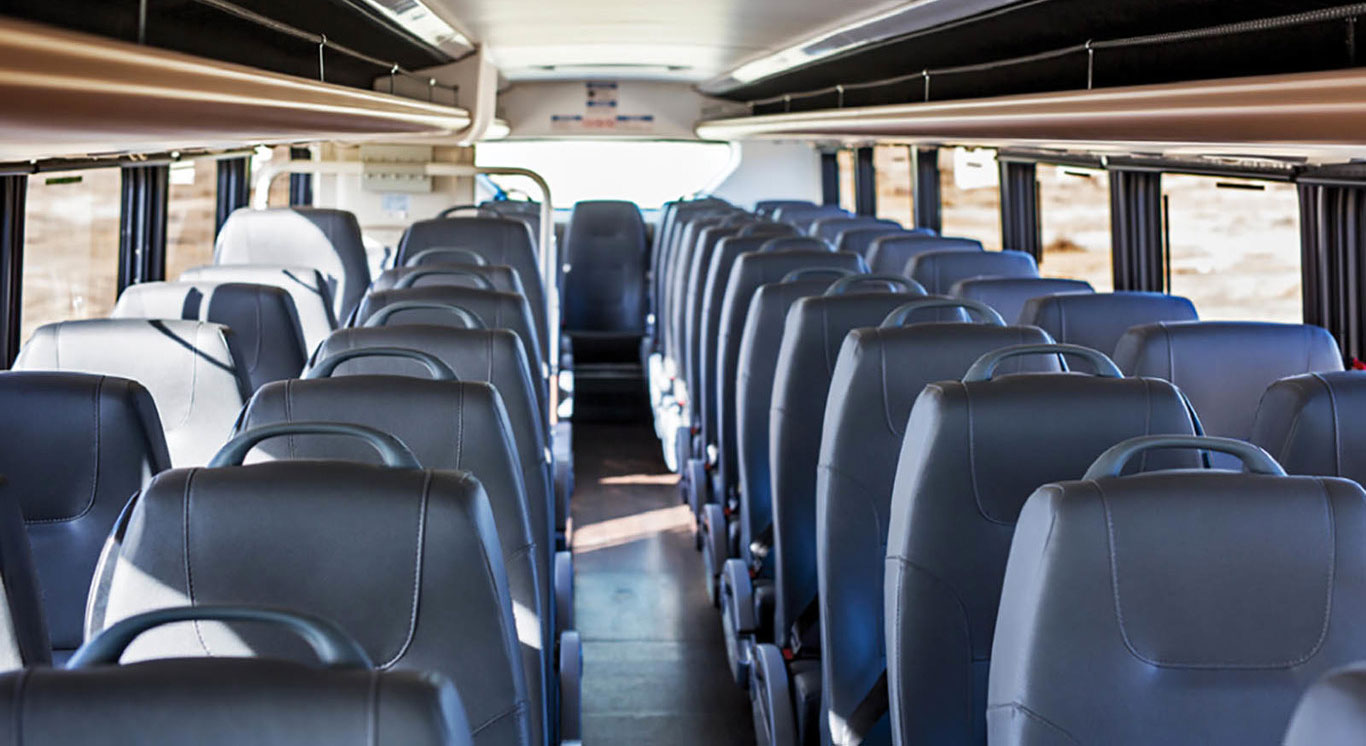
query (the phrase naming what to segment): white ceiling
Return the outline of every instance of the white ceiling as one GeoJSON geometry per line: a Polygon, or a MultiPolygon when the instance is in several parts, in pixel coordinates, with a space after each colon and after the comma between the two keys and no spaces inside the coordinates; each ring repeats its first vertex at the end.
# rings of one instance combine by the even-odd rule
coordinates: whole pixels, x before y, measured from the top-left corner
{"type": "Polygon", "coordinates": [[[727,72],[744,63],[778,51],[821,33],[908,4],[901,0],[425,0],[429,7],[490,51],[494,63],[508,80],[579,78],[600,75],[622,78],[675,79],[699,82],[727,72]]]}

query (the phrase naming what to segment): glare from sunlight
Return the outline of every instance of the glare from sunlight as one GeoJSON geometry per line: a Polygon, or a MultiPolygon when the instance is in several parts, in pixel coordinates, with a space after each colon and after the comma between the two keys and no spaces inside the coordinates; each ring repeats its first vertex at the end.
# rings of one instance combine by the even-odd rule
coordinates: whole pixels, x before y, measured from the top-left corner
{"type": "MultiPolygon", "coordinates": [[[[539,140],[480,143],[476,149],[476,164],[480,166],[503,166],[512,164],[533,169],[542,175],[550,185],[556,207],[568,207],[577,201],[593,199],[620,199],[633,201],[644,209],[658,208],[665,202],[705,190],[721,180],[733,168],[731,146],[725,143],[669,141],[575,140],[539,140]]],[[[515,197],[539,194],[525,178],[497,176],[492,180],[515,197]]]]}

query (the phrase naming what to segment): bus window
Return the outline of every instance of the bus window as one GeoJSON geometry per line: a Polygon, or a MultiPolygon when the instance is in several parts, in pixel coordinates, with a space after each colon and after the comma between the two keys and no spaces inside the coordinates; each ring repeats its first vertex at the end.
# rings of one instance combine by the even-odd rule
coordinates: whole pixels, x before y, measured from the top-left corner
{"type": "Polygon", "coordinates": [[[1039,164],[1036,170],[1038,180],[1043,253],[1040,270],[1044,276],[1086,280],[1098,292],[1110,292],[1113,287],[1108,174],[1103,170],[1039,164]]]}
{"type": "Polygon", "coordinates": [[[106,316],[116,300],[120,220],[121,174],[117,167],[36,174],[28,178],[22,283],[21,339],[26,340],[38,326],[51,322],[106,316]]]}
{"type": "Polygon", "coordinates": [[[910,153],[909,147],[902,145],[877,145],[874,150],[874,158],[877,198],[877,217],[893,220],[905,227],[914,225],[913,210],[913,184],[910,153]]]}
{"type": "Polygon", "coordinates": [[[839,174],[838,182],[839,188],[839,206],[850,213],[855,213],[857,208],[855,184],[856,180],[856,170],[855,166],[856,158],[855,151],[851,149],[841,149],[836,155],[839,174]]]}
{"type": "Polygon", "coordinates": [[[1162,183],[1168,211],[1170,293],[1191,298],[1203,320],[1255,320],[1299,323],[1302,319],[1299,207],[1296,189],[1292,184],[1199,176],[1163,174],[1162,183]]]}
{"type": "Polygon", "coordinates": [[[942,234],[946,236],[968,237],[979,240],[986,250],[1001,250],[999,174],[994,149],[941,148],[939,165],[941,173],[942,234]]]}
{"type": "Polygon", "coordinates": [[[175,281],[185,269],[212,263],[215,234],[217,173],[216,161],[208,157],[171,164],[168,206],[166,260],[165,278],[175,281]]]}

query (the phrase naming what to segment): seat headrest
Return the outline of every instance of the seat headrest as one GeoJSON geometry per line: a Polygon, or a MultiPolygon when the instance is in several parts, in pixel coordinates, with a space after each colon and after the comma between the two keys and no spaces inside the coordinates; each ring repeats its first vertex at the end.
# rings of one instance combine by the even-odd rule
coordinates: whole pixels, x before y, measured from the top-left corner
{"type": "Polygon", "coordinates": [[[361,741],[379,746],[467,746],[471,742],[463,706],[454,686],[444,677],[418,672],[334,670],[285,661],[228,658],[153,661],[121,666],[102,666],[76,670],[44,668],[0,676],[0,692],[4,692],[0,721],[22,725],[25,743],[35,746],[56,746],[75,743],[174,743],[219,746],[250,743],[259,746],[320,746],[361,741]]]}
{"type": "Polygon", "coordinates": [[[107,376],[56,372],[13,371],[0,374],[0,411],[6,412],[6,426],[0,433],[0,495],[18,501],[30,534],[53,648],[68,651],[80,646],[87,586],[104,540],[127,500],[154,475],[171,467],[157,410],[148,391],[135,381],[107,376]]]}
{"type": "MultiPolygon", "coordinates": [[[[1050,278],[1019,278],[980,277],[961,280],[953,285],[949,292],[953,296],[981,301],[998,311],[1009,324],[1019,320],[1023,308],[1029,300],[1042,296],[1073,293],[1088,294],[1093,292],[1092,286],[1087,282],[1081,280],[1050,278]]],[[[1110,353],[1109,348],[1100,351],[1110,353]]]]}
{"type": "Polygon", "coordinates": [[[830,246],[819,239],[807,236],[794,236],[771,238],[763,242],[757,250],[766,252],[805,251],[831,251],[830,246]]]}
{"type": "Polygon", "coordinates": [[[913,292],[889,292],[885,289],[868,292],[856,292],[838,295],[825,295],[805,297],[794,302],[788,312],[783,333],[783,356],[790,363],[778,362],[779,376],[783,375],[785,367],[793,367],[791,375],[804,375],[807,364],[816,364],[817,369],[811,374],[825,376],[826,381],[833,372],[840,348],[849,332],[855,328],[873,326],[881,322],[891,311],[910,300],[924,296],[913,292]]]}
{"type": "MultiPolygon", "coordinates": [[[[230,604],[290,609],[333,621],[356,641],[380,669],[432,671],[448,676],[460,691],[469,721],[481,729],[476,743],[531,742],[528,691],[520,663],[508,585],[489,501],[478,481],[463,472],[402,469],[339,461],[281,461],[243,466],[164,471],[131,503],[104,554],[104,571],[92,589],[88,628],[90,634],[137,613],[174,606],[230,604]]],[[[166,625],[143,634],[129,646],[125,661],[166,658],[248,656],[313,661],[317,656],[292,635],[270,626],[234,622],[203,622],[166,625]]]]}
{"type": "Polygon", "coordinates": [[[908,263],[914,257],[924,253],[948,251],[962,251],[981,252],[983,248],[980,242],[974,239],[917,234],[913,233],[907,234],[898,233],[874,239],[867,254],[869,264],[873,271],[880,273],[901,273],[905,271],[908,263]]]}
{"type": "Polygon", "coordinates": [[[222,325],[195,321],[175,320],[98,319],[48,324],[38,328],[24,346],[14,366],[15,370],[55,370],[109,375],[136,380],[146,388],[156,404],[173,464],[203,464],[227,435],[233,420],[251,390],[239,364],[240,357],[232,332],[222,325]]]}
{"type": "Polygon", "coordinates": [[[850,216],[849,212],[835,205],[822,205],[818,206],[784,206],[775,210],[774,216],[777,220],[793,224],[802,229],[806,228],[813,221],[824,217],[839,216],[850,216]]]}
{"type": "Polygon", "coordinates": [[[993,277],[1038,278],[1038,269],[1034,258],[1025,252],[1013,251],[985,252],[950,250],[937,250],[918,254],[908,260],[903,272],[918,281],[931,293],[948,293],[954,284],[964,279],[987,276],[993,277]]]}
{"type": "Polygon", "coordinates": [[[369,266],[359,224],[354,214],[343,210],[305,207],[238,209],[231,214],[220,229],[215,245],[214,264],[256,264],[299,265],[315,268],[327,278],[332,297],[335,318],[344,318],[359,301],[370,281],[369,266]]]}
{"type": "Polygon", "coordinates": [[[870,226],[856,225],[840,231],[833,243],[836,250],[857,253],[866,257],[871,249],[873,241],[884,236],[905,234],[914,235],[899,226],[877,225],[870,226]]]}
{"type": "Polygon", "coordinates": [[[1184,470],[1048,484],[1035,491],[1023,508],[1011,547],[993,652],[987,713],[993,742],[1020,743],[1040,720],[1070,734],[1077,743],[1251,743],[1282,731],[1306,679],[1366,654],[1366,636],[1355,622],[1366,610],[1366,492],[1349,480],[1248,474],[1219,470],[1184,470]]]}
{"type": "Polygon", "coordinates": [[[1324,328],[1308,325],[1255,322],[1193,321],[1146,324],[1130,328],[1116,345],[1115,361],[1127,375],[1159,377],[1176,383],[1189,398],[1207,435],[1246,439],[1250,435],[1257,404],[1266,389],[1274,380],[1303,373],[1342,370],[1342,357],[1335,340],[1324,328]]]}
{"type": "Polygon", "coordinates": [[[534,254],[535,239],[526,223],[511,217],[453,217],[418,221],[409,226],[401,240],[396,265],[403,266],[412,255],[427,248],[442,247],[468,248],[476,250],[492,264],[518,265],[513,261],[515,254],[534,254]]]}
{"type": "MultiPolygon", "coordinates": [[[[539,367],[544,351],[544,345],[535,327],[534,318],[525,296],[502,292],[448,285],[431,285],[369,293],[359,307],[356,316],[356,326],[362,325],[376,313],[390,305],[408,301],[426,302],[457,305],[477,317],[486,329],[507,328],[517,333],[526,345],[528,357],[539,367]]],[[[408,324],[465,325],[451,314],[438,309],[397,310],[385,323],[389,325],[408,324]]]]}
{"type": "Polygon", "coordinates": [[[1305,693],[1296,709],[1284,738],[1284,746],[1353,746],[1360,742],[1361,734],[1366,732],[1366,662],[1348,665],[1330,672],[1320,679],[1305,693]]]}
{"type": "Polygon", "coordinates": [[[454,262],[426,263],[416,266],[392,268],[381,273],[372,284],[369,292],[374,292],[393,289],[400,284],[412,287],[432,285],[447,285],[480,288],[525,295],[524,287],[516,270],[506,265],[477,264],[454,262]]]}
{"type": "Polygon", "coordinates": [[[1366,462],[1359,455],[1366,452],[1366,427],[1358,413],[1366,411],[1366,373],[1359,371],[1299,374],[1273,382],[1262,396],[1252,428],[1250,440],[1268,451],[1292,474],[1347,477],[1360,483],[1366,480],[1366,462]]]}
{"type": "Polygon", "coordinates": [[[845,231],[857,227],[879,227],[898,228],[902,227],[894,221],[863,216],[856,217],[838,217],[826,218],[815,221],[812,227],[815,237],[822,239],[833,245],[840,234],[845,231]]]}
{"type": "Polygon", "coordinates": [[[639,209],[633,202],[610,200],[578,201],[573,207],[566,230],[566,245],[573,240],[590,239],[612,239],[644,244],[644,226],[639,209]]]}
{"type": "Polygon", "coordinates": [[[754,212],[760,215],[771,215],[780,208],[805,208],[816,207],[812,201],[804,200],[770,199],[772,200],[760,200],[755,203],[754,212]]]}
{"type": "Polygon", "coordinates": [[[1193,304],[1184,297],[1154,292],[1122,291],[1110,293],[1047,295],[1030,299],[1021,310],[1020,322],[1037,326],[1046,330],[1059,342],[1077,344],[1111,354],[1125,331],[1134,326],[1165,321],[1196,321],[1199,317],[1193,304]]]}
{"type": "Polygon", "coordinates": [[[310,267],[261,264],[235,264],[231,265],[209,265],[188,269],[179,276],[181,281],[234,282],[277,286],[289,293],[294,303],[307,349],[312,350],[337,326],[331,290],[322,273],[310,267]]]}

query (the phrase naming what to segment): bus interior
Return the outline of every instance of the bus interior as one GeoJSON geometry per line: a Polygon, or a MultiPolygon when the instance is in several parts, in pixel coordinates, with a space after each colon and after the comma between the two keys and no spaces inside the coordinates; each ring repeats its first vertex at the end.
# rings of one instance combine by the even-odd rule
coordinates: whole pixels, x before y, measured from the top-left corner
{"type": "Polygon", "coordinates": [[[1366,4],[1329,0],[696,0],[0,0],[0,484],[0,727],[14,744],[333,746],[1063,746],[1341,746],[1366,743],[1366,164],[1366,54],[1357,38],[1366,4]]]}

